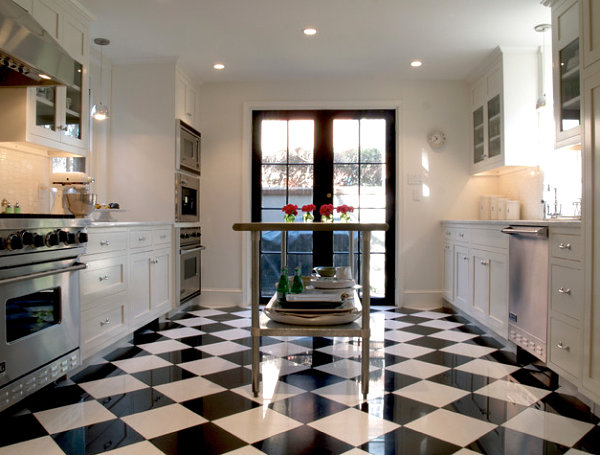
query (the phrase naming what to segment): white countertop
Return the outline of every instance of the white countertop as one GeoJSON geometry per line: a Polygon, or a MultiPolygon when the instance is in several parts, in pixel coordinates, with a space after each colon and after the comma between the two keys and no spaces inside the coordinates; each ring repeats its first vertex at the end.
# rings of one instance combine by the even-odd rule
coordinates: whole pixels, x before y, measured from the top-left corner
{"type": "Polygon", "coordinates": [[[480,225],[505,226],[511,225],[532,226],[537,226],[572,227],[581,225],[581,219],[546,219],[544,220],[441,220],[442,224],[480,225]]]}
{"type": "Polygon", "coordinates": [[[88,227],[119,227],[142,226],[152,226],[167,225],[171,226],[175,223],[166,221],[92,221],[88,227]]]}

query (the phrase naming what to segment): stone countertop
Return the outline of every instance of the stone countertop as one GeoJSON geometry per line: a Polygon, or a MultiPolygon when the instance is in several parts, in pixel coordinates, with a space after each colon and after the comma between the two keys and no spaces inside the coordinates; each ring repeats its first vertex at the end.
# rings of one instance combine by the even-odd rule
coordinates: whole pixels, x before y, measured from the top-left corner
{"type": "Polygon", "coordinates": [[[564,227],[576,227],[581,225],[581,219],[562,219],[531,220],[442,220],[441,224],[479,225],[502,226],[514,225],[529,226],[541,226],[564,227]]]}
{"type": "Polygon", "coordinates": [[[121,227],[144,226],[154,226],[167,225],[172,226],[175,224],[173,222],[165,221],[92,221],[88,227],[121,227]]]}

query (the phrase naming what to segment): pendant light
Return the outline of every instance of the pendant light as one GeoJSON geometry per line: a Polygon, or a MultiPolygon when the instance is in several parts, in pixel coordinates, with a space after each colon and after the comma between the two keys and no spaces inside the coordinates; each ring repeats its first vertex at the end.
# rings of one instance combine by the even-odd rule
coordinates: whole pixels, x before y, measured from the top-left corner
{"type": "MultiPolygon", "coordinates": [[[[109,117],[109,111],[107,106],[101,102],[98,102],[92,107],[91,114],[94,119],[102,121],[109,117]]],[[[101,56],[100,79],[100,92],[102,89],[102,83],[103,61],[103,46],[110,44],[110,40],[103,38],[95,38],[94,43],[100,46],[101,56]]]]}
{"type": "Polygon", "coordinates": [[[545,36],[547,31],[551,29],[551,24],[540,24],[534,27],[535,32],[543,33],[542,34],[543,45],[542,46],[540,71],[541,75],[541,90],[539,91],[540,95],[536,103],[536,109],[539,111],[546,107],[547,101],[545,91],[545,77],[544,79],[546,56],[546,43],[545,36]]]}

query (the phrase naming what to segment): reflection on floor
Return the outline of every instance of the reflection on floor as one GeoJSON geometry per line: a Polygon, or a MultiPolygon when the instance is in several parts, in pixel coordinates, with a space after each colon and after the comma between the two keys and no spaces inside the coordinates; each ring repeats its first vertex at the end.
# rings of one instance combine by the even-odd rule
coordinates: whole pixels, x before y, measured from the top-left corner
{"type": "Polygon", "coordinates": [[[249,311],[241,308],[209,309],[195,307],[152,330],[137,334],[133,340],[61,384],[48,387],[0,415],[0,454],[205,454],[397,454],[600,454],[600,421],[583,402],[558,391],[546,372],[531,364],[516,364],[514,356],[467,319],[445,312],[375,307],[372,312],[370,394],[365,402],[360,392],[360,343],[359,339],[262,337],[262,391],[258,399],[251,395],[249,311]]]}

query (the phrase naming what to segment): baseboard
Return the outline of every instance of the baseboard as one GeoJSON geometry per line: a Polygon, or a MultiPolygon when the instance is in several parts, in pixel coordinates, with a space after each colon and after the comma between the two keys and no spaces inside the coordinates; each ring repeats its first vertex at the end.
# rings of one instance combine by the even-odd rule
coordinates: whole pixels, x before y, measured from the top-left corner
{"type": "Polygon", "coordinates": [[[441,290],[406,290],[403,294],[403,307],[414,309],[428,310],[442,307],[444,303],[441,290]]]}
{"type": "Polygon", "coordinates": [[[241,290],[231,289],[221,289],[215,288],[209,289],[203,288],[201,295],[194,298],[194,299],[199,305],[209,307],[218,307],[247,306],[243,301],[243,295],[241,290]]]}

